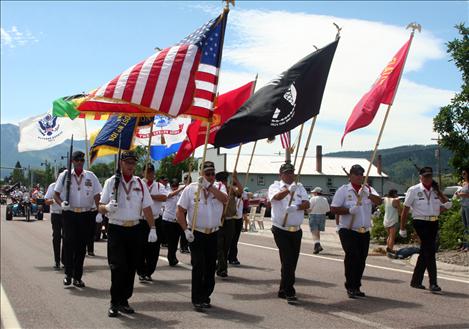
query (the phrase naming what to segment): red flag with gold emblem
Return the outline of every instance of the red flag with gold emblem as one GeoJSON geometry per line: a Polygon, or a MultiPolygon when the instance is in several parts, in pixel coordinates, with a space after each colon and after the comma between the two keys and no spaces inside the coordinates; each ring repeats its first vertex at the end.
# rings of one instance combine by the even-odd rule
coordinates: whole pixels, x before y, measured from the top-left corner
{"type": "MultiPolygon", "coordinates": [[[[236,113],[236,112],[249,98],[253,94],[254,82],[249,82],[243,86],[223,94],[218,97],[216,106],[213,113],[208,143],[213,144],[215,141],[215,137],[221,126],[225,122],[236,113]]],[[[183,161],[190,156],[193,151],[199,146],[204,145],[206,132],[207,123],[200,120],[194,120],[187,130],[187,137],[182,144],[173,161],[174,165],[183,161]]]]}
{"type": "Polygon", "coordinates": [[[379,108],[380,104],[384,104],[391,105],[393,101],[410,46],[412,39],[413,33],[410,38],[396,54],[384,69],[377,80],[372,87],[361,99],[357,104],[347,122],[344,133],[341,140],[341,144],[343,144],[343,140],[346,134],[357,129],[367,126],[372,122],[379,108]]]}

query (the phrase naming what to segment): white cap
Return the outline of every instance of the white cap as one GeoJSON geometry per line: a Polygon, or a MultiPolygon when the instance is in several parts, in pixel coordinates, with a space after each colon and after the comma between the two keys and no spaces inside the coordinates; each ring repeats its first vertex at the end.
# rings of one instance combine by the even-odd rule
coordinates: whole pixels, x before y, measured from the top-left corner
{"type": "Polygon", "coordinates": [[[312,191],[312,193],[321,193],[322,191],[323,190],[319,187],[315,187],[312,191]]]}

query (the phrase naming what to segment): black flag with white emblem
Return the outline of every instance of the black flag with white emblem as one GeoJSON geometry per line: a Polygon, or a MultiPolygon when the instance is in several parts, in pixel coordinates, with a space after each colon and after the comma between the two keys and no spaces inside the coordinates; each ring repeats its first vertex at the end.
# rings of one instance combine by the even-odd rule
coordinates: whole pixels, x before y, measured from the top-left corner
{"type": "Polygon", "coordinates": [[[322,99],[330,68],[339,41],[338,39],[325,47],[319,49],[301,60],[277,78],[273,80],[259,90],[245,102],[241,108],[221,127],[216,136],[214,146],[218,147],[253,141],[278,135],[293,129],[319,113],[322,99]]]}

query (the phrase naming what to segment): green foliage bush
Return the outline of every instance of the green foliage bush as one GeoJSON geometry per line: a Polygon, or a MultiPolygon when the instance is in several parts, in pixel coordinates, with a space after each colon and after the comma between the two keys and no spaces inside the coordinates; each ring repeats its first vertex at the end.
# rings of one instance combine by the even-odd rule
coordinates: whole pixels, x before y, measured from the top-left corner
{"type": "Polygon", "coordinates": [[[460,200],[453,200],[452,208],[444,212],[440,216],[440,241],[439,239],[441,249],[454,249],[460,246],[463,240],[463,236],[464,228],[461,217],[461,209],[460,200]]]}
{"type": "MultiPolygon", "coordinates": [[[[460,211],[461,211],[460,200],[453,200],[453,204],[452,208],[442,213],[441,213],[439,221],[440,228],[439,235],[439,245],[441,249],[454,249],[460,246],[463,240],[464,228],[462,223],[460,211]]],[[[384,213],[384,207],[382,204],[379,208],[379,213],[377,216],[373,216],[372,220],[373,224],[371,231],[371,238],[376,242],[382,244],[386,244],[387,232],[383,225],[384,213]]],[[[410,213],[406,227],[408,235],[408,237],[404,239],[397,234],[396,243],[401,243],[406,244],[414,241],[411,240],[414,234],[414,230],[412,224],[412,217],[410,213]]]]}

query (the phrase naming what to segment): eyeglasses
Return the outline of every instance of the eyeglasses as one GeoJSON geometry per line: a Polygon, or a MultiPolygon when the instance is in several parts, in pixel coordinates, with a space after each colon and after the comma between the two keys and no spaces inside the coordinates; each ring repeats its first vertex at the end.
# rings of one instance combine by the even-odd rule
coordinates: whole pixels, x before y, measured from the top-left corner
{"type": "Polygon", "coordinates": [[[215,172],[205,172],[204,175],[207,176],[215,176],[215,172]]]}
{"type": "Polygon", "coordinates": [[[72,161],[79,162],[83,162],[86,160],[82,159],[76,159],[72,161]]]}

